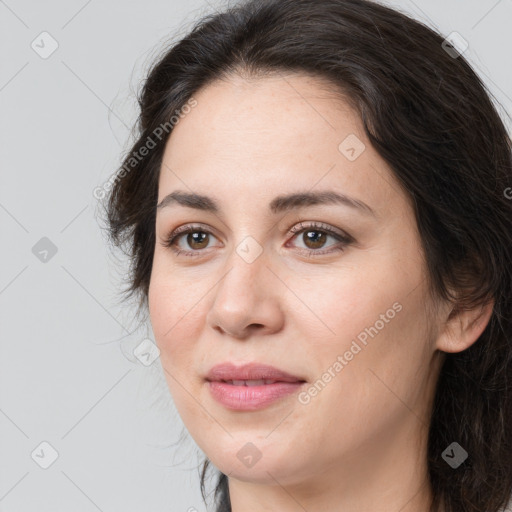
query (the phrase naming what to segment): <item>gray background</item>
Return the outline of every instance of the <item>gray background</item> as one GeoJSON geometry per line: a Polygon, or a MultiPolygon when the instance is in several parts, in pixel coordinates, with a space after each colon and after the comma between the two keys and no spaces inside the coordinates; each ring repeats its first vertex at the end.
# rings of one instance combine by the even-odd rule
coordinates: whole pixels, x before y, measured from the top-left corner
{"type": "MultiPolygon", "coordinates": [[[[0,512],[137,511],[147,512],[205,510],[199,494],[198,468],[202,455],[188,436],[178,443],[183,426],[170,400],[158,359],[148,367],[133,356],[133,350],[146,338],[153,339],[149,324],[138,326],[131,306],[121,304],[117,293],[126,259],[112,257],[97,221],[97,202],[92,191],[106,181],[119,165],[121,154],[129,147],[130,131],[137,114],[134,94],[149,64],[165,42],[185,34],[198,17],[222,6],[221,2],[171,0],[139,2],[64,0],[46,1],[0,0],[0,146],[1,154],[0,221],[2,232],[2,260],[0,268],[0,324],[2,328],[0,362],[0,512]],[[58,44],[57,50],[45,59],[39,53],[51,50],[51,39],[39,35],[46,30],[58,44]],[[59,455],[46,470],[40,466],[51,462],[51,449],[41,443],[48,442],[59,455]]],[[[456,30],[470,43],[466,55],[506,111],[512,112],[512,74],[510,62],[512,7],[511,0],[428,0],[386,2],[441,30],[445,36],[456,30]]]]}

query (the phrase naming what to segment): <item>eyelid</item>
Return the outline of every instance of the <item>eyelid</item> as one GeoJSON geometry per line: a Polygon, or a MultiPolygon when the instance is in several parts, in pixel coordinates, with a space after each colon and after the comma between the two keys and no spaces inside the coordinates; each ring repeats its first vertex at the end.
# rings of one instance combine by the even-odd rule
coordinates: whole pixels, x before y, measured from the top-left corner
{"type": "Polygon", "coordinates": [[[345,232],[337,228],[335,228],[322,222],[312,221],[308,224],[304,226],[303,222],[308,222],[303,220],[299,220],[297,224],[292,227],[288,232],[290,234],[295,234],[308,229],[313,230],[324,231],[328,233],[333,236],[337,236],[346,242],[354,242],[355,240],[352,236],[345,232]]]}

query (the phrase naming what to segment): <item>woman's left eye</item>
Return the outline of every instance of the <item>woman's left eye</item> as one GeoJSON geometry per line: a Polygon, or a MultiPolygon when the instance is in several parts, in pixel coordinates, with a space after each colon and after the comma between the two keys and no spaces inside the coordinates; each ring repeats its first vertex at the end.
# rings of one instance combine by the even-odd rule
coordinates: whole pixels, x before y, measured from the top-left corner
{"type": "Polygon", "coordinates": [[[296,226],[290,230],[290,233],[294,233],[294,238],[298,237],[306,246],[303,250],[307,251],[309,256],[313,256],[331,253],[346,250],[344,249],[355,240],[349,235],[345,233],[336,231],[328,226],[321,223],[312,223],[305,226],[301,221],[298,226],[296,226]],[[330,237],[338,241],[338,244],[331,244],[336,246],[334,249],[319,251],[317,249],[324,246],[325,241],[330,237]],[[301,234],[303,236],[297,236],[301,234]]]}
{"type": "MultiPolygon", "coordinates": [[[[294,238],[298,238],[307,246],[304,248],[298,247],[302,251],[306,251],[310,257],[343,250],[355,240],[351,236],[341,232],[336,231],[323,224],[313,223],[305,226],[302,222],[290,230],[289,233],[294,235],[294,238]],[[333,249],[319,251],[319,249],[325,246],[326,241],[329,237],[338,241],[337,247],[333,249]],[[302,237],[297,236],[302,233],[302,237]]],[[[175,253],[187,256],[197,256],[201,255],[201,249],[208,248],[210,236],[214,236],[211,232],[201,227],[186,226],[173,231],[162,244],[165,247],[171,248],[175,253]],[[183,249],[178,243],[183,240],[194,250],[189,250],[183,249]]]]}

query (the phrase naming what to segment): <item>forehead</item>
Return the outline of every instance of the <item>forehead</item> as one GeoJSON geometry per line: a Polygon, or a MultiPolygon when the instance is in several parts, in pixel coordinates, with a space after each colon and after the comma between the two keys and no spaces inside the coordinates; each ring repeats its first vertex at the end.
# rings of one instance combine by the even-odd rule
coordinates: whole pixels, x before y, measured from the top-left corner
{"type": "MultiPolygon", "coordinates": [[[[305,75],[294,74],[246,79],[234,75],[228,79],[218,80],[206,86],[194,95],[198,105],[176,125],[170,138],[168,146],[177,145],[193,131],[202,151],[214,149],[219,153],[225,148],[231,152],[238,147],[241,151],[241,156],[250,154],[265,148],[264,156],[271,151],[284,154],[304,147],[304,143],[310,141],[304,149],[310,148],[328,136],[324,146],[330,143],[337,149],[337,140],[348,130],[362,132],[363,128],[359,117],[342,97],[340,93],[336,93],[325,81],[305,75]],[[334,115],[337,119],[333,124],[334,115]]],[[[196,154],[187,157],[200,156],[196,154]]]]}
{"type": "Polygon", "coordinates": [[[401,191],[386,163],[370,145],[358,114],[343,97],[324,81],[307,75],[292,74],[259,78],[245,79],[238,76],[213,82],[193,95],[198,105],[184,116],[174,128],[166,145],[160,177],[159,200],[174,189],[188,187],[197,192],[213,190],[233,198],[233,191],[251,190],[254,196],[266,196],[272,192],[311,189],[317,186],[357,196],[377,210],[401,191]],[[347,158],[347,145],[355,147],[357,159],[347,158]]]}

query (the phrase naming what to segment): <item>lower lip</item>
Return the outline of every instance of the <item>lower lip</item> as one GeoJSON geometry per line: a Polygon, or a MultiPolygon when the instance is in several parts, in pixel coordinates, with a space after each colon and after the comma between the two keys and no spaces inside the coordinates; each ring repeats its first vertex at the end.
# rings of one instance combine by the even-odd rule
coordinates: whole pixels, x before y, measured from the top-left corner
{"type": "Polygon", "coordinates": [[[215,381],[208,381],[209,388],[212,395],[217,401],[229,409],[238,410],[256,410],[261,409],[278,400],[296,392],[305,383],[301,382],[278,382],[271,384],[255,386],[236,386],[225,382],[215,381]]]}

